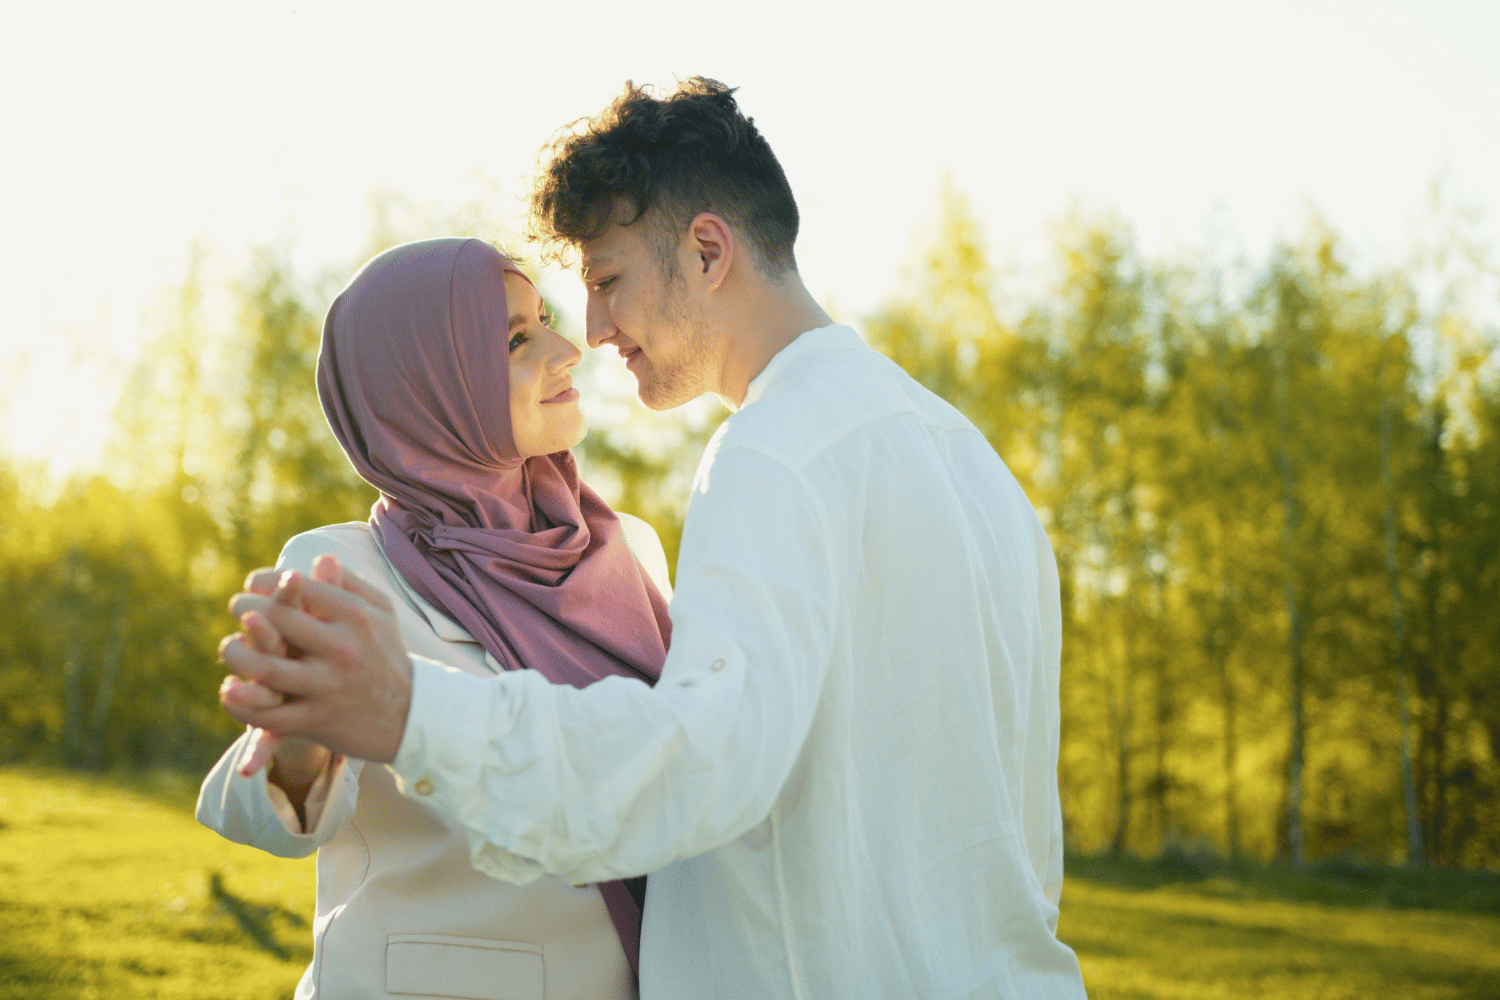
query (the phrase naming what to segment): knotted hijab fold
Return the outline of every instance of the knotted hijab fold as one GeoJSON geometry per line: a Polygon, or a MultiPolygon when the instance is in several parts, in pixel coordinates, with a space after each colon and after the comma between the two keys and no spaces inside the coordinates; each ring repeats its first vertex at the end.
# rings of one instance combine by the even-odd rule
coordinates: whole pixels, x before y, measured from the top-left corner
{"type": "MultiPolygon", "coordinates": [[[[451,238],[403,244],[374,257],[336,298],[325,322],[316,378],[322,407],[338,441],[361,477],[381,492],[369,519],[388,557],[417,593],[461,624],[506,670],[533,668],[552,681],[582,687],[612,674],[655,682],[671,635],[666,603],[629,551],[614,512],[580,479],[571,452],[524,458],[517,451],[511,428],[508,313],[503,280],[507,271],[526,277],[516,265],[482,240],[451,238]]],[[[637,964],[640,909],[620,882],[600,885],[633,970],[637,964]]]]}

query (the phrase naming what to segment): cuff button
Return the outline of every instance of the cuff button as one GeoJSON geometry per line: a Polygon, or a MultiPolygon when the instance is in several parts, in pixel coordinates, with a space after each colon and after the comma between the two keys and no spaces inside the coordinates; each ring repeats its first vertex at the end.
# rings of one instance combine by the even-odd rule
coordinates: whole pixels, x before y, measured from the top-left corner
{"type": "Polygon", "coordinates": [[[431,794],[434,789],[434,782],[428,777],[422,777],[415,781],[413,787],[415,792],[421,796],[427,796],[431,794]]]}
{"type": "Polygon", "coordinates": [[[726,664],[725,660],[721,659],[717,659],[712,663],[711,668],[713,672],[720,672],[725,668],[726,664]]]}

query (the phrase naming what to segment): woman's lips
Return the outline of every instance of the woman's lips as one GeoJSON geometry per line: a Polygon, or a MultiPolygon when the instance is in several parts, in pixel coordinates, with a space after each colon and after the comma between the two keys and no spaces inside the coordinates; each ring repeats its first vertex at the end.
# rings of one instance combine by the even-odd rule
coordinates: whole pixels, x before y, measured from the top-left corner
{"type": "Polygon", "coordinates": [[[571,386],[552,397],[542,401],[544,404],[563,403],[575,401],[579,399],[580,395],[577,389],[571,386]]]}

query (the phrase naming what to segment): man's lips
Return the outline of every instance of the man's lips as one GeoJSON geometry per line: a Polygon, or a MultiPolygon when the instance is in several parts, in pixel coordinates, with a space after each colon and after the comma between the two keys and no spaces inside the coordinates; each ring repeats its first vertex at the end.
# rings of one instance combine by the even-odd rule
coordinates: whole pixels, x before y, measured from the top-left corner
{"type": "Polygon", "coordinates": [[[620,356],[628,368],[631,364],[641,352],[639,347],[633,346],[628,348],[624,347],[619,347],[620,356]]]}

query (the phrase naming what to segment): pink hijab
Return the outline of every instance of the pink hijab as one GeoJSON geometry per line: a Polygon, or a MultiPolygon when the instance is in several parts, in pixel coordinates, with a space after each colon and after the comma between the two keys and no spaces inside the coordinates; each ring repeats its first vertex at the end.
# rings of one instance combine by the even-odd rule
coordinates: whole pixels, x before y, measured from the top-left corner
{"type": "MultiPolygon", "coordinates": [[[[511,432],[508,316],[503,277],[507,271],[525,276],[515,264],[480,239],[448,238],[403,244],[374,257],[336,298],[325,321],[317,378],[322,407],[338,440],[359,475],[382,493],[369,518],[389,559],[419,594],[461,624],[507,670],[533,668],[553,682],[582,687],[613,674],[655,682],[671,635],[666,602],[630,553],[614,512],[579,478],[571,452],[521,459],[511,432]]],[[[622,883],[613,881],[600,886],[633,970],[638,956],[640,908],[622,883]]]]}

